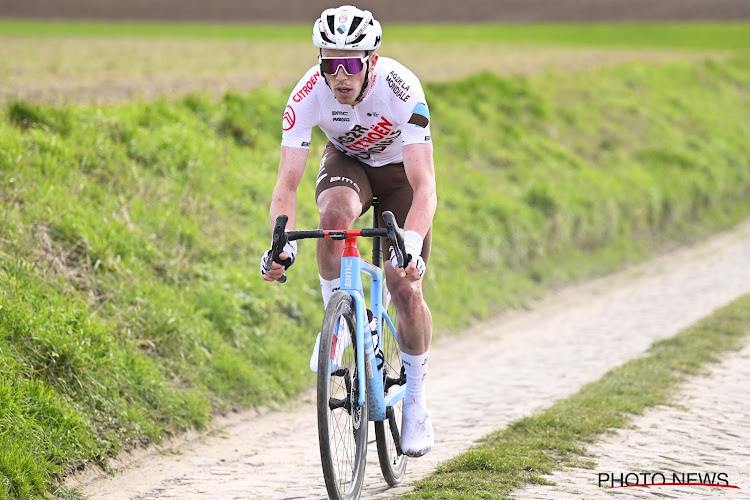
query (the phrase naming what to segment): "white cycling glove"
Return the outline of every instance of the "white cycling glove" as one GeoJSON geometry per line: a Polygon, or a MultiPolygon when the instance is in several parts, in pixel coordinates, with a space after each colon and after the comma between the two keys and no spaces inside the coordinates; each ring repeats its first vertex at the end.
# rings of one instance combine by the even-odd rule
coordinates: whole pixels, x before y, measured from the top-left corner
{"type": "MultiPolygon", "coordinates": [[[[285,252],[288,254],[288,258],[281,262],[287,270],[294,262],[296,257],[297,245],[297,241],[288,241],[283,248],[283,252],[285,252]]],[[[262,275],[265,275],[266,272],[265,268],[265,264],[270,257],[271,250],[269,248],[263,255],[260,264],[260,270],[262,275]]]]}
{"type": "MultiPolygon", "coordinates": [[[[423,276],[425,269],[425,263],[421,255],[423,243],[423,238],[415,231],[408,230],[404,232],[404,242],[406,253],[411,256],[410,261],[415,263],[420,276],[423,276]]],[[[392,245],[390,248],[390,260],[391,264],[394,269],[398,269],[398,263],[396,253],[392,245]]]]}

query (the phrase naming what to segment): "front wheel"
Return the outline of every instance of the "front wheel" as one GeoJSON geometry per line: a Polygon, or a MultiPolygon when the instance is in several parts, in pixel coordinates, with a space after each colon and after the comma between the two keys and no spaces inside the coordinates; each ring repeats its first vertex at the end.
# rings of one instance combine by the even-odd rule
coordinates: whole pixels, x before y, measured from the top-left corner
{"type": "Polygon", "coordinates": [[[363,407],[358,406],[359,391],[356,340],[353,334],[356,324],[353,300],[347,293],[338,291],[331,298],[325,312],[320,340],[317,377],[317,411],[319,442],[322,466],[327,490],[330,498],[338,500],[359,498],[364,479],[368,428],[367,395],[365,391],[365,403],[363,407]]]}
{"type": "MultiPolygon", "coordinates": [[[[404,477],[408,458],[402,453],[400,445],[400,431],[403,403],[403,397],[396,404],[387,407],[387,420],[375,422],[376,441],[380,466],[384,478],[389,485],[395,486],[401,483],[404,477]]],[[[381,351],[384,357],[384,394],[387,395],[405,387],[405,375],[400,348],[395,335],[384,320],[382,327],[382,333],[379,340],[381,351]]],[[[387,307],[388,314],[397,329],[395,308],[389,302],[389,296],[385,295],[383,304],[387,307]]]]}

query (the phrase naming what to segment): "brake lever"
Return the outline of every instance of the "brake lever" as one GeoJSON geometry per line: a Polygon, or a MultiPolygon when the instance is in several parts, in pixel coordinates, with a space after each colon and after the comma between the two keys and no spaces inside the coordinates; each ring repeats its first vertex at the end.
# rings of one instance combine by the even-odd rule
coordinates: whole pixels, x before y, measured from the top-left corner
{"type": "MultiPolygon", "coordinates": [[[[274,227],[270,256],[272,257],[265,262],[264,267],[266,271],[270,271],[273,261],[282,264],[280,260],[280,255],[283,251],[284,247],[288,241],[287,240],[285,230],[288,219],[287,215],[282,214],[278,216],[274,227]]],[[[276,280],[281,283],[285,283],[288,277],[284,274],[276,280]]]]}
{"type": "Polygon", "coordinates": [[[404,231],[398,225],[392,212],[386,210],[382,215],[386,224],[387,238],[391,243],[394,249],[399,267],[404,268],[408,265],[410,260],[409,256],[406,252],[404,241],[404,231]]]}

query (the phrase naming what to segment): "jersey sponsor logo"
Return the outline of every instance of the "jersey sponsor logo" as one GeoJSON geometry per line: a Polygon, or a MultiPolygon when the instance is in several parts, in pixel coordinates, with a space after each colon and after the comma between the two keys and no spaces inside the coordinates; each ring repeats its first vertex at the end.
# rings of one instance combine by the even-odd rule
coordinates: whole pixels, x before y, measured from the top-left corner
{"type": "Polygon", "coordinates": [[[306,141],[302,141],[304,142],[301,142],[301,146],[307,148],[311,147],[310,146],[310,142],[306,141]]]}
{"type": "Polygon", "coordinates": [[[296,115],[294,109],[289,105],[287,105],[283,117],[283,130],[286,131],[290,130],[295,125],[296,119],[296,115]]]}
{"type": "Polygon", "coordinates": [[[348,111],[339,111],[335,110],[331,112],[332,116],[333,116],[332,121],[337,122],[348,122],[351,120],[348,116],[348,111]]]}
{"type": "Polygon", "coordinates": [[[399,129],[393,132],[389,137],[381,141],[378,141],[374,146],[370,147],[363,151],[359,151],[351,154],[354,156],[361,159],[368,159],[372,158],[372,155],[385,151],[387,147],[394,143],[401,134],[401,130],[399,129]]]}
{"type": "Polygon", "coordinates": [[[337,139],[338,142],[344,145],[350,144],[360,137],[369,130],[368,129],[359,125],[355,125],[350,131],[339,137],[337,139]]]}
{"type": "Polygon", "coordinates": [[[296,102],[301,102],[312,90],[317,81],[320,76],[320,72],[318,71],[302,86],[298,92],[293,95],[292,99],[296,102]]]}
{"type": "Polygon", "coordinates": [[[355,125],[351,131],[336,139],[350,151],[361,151],[373,145],[378,141],[387,137],[392,133],[393,125],[387,118],[383,117],[376,123],[369,128],[366,128],[360,125],[355,125]]]}
{"type": "Polygon", "coordinates": [[[405,102],[409,99],[410,95],[406,93],[410,90],[410,85],[406,85],[404,81],[395,71],[391,71],[386,78],[387,83],[395,95],[401,100],[405,102]]]}
{"type": "Polygon", "coordinates": [[[419,127],[424,128],[429,124],[429,110],[426,104],[421,102],[416,104],[412,111],[412,115],[408,121],[408,123],[416,125],[419,127]]]}
{"type": "Polygon", "coordinates": [[[368,128],[356,124],[351,131],[337,138],[338,142],[343,145],[347,154],[360,159],[370,159],[373,154],[382,152],[396,140],[401,134],[401,129],[395,129],[393,124],[385,117],[381,117],[380,121],[368,128]]]}

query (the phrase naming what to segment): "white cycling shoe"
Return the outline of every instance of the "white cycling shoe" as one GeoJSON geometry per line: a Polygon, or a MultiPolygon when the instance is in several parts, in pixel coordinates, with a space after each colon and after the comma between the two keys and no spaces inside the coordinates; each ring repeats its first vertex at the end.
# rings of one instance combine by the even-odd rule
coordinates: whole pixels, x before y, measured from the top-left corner
{"type": "MultiPolygon", "coordinates": [[[[335,355],[333,364],[332,371],[338,370],[341,366],[342,354],[351,343],[351,336],[345,322],[341,321],[339,328],[339,332],[335,355]]],[[[317,373],[318,367],[320,338],[321,340],[321,333],[319,332],[317,336],[315,346],[310,361],[310,368],[312,372],[317,373]]]]}
{"type": "Polygon", "coordinates": [[[410,457],[420,457],[429,452],[434,444],[434,432],[429,412],[425,406],[418,402],[410,403],[404,402],[402,418],[401,439],[401,447],[404,454],[410,457]]]}

